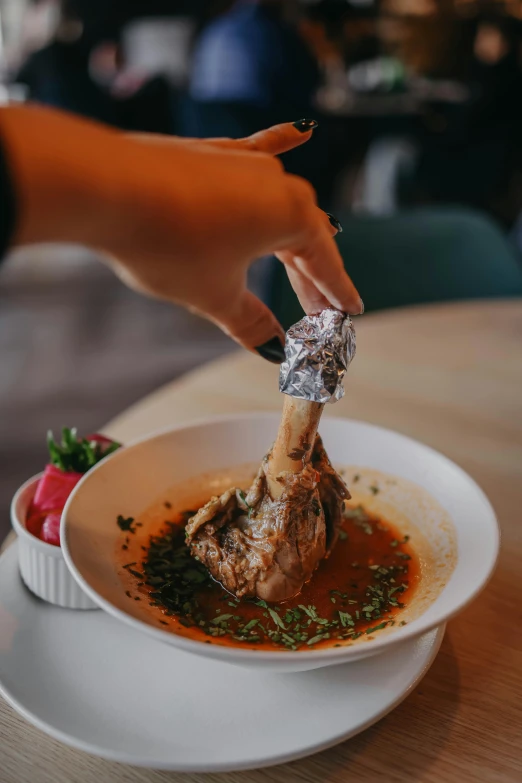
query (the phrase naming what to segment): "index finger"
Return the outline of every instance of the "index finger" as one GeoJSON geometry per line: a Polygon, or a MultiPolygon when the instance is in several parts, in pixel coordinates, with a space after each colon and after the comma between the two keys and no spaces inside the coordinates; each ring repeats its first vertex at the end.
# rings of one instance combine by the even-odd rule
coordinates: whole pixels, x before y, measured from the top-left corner
{"type": "Polygon", "coordinates": [[[224,149],[232,149],[256,152],[261,152],[275,156],[291,150],[304,144],[311,138],[313,132],[318,126],[317,121],[304,119],[293,123],[282,123],[257,132],[250,136],[237,139],[225,138],[183,138],[160,134],[140,132],[126,134],[137,141],[158,145],[170,145],[181,142],[186,145],[209,145],[224,149]]]}
{"type": "Polygon", "coordinates": [[[344,312],[355,315],[361,314],[364,310],[363,302],[354,284],[345,270],[343,260],[329,230],[322,219],[310,220],[308,225],[304,226],[302,236],[281,251],[276,254],[282,262],[298,271],[302,276],[310,281],[320,294],[334,307],[344,312]]]}
{"type": "Polygon", "coordinates": [[[300,120],[295,123],[282,123],[255,133],[250,136],[238,139],[204,139],[203,141],[223,148],[240,149],[256,152],[261,152],[272,155],[278,155],[291,150],[307,142],[311,137],[314,130],[319,126],[315,120],[300,120]]]}

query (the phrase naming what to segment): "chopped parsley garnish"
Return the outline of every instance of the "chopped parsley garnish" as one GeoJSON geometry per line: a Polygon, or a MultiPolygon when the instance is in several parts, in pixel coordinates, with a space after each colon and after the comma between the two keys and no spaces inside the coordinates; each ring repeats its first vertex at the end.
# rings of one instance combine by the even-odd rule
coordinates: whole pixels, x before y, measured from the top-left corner
{"type": "Polygon", "coordinates": [[[306,642],[307,645],[310,646],[315,644],[323,640],[325,636],[321,635],[316,635],[311,639],[306,642]]]}
{"type": "Polygon", "coordinates": [[[229,620],[234,616],[231,614],[222,614],[211,620],[211,624],[215,625],[222,624],[226,624],[228,620],[229,620]]]}
{"type": "Polygon", "coordinates": [[[366,629],[365,633],[368,634],[372,633],[376,631],[384,629],[388,624],[388,623],[389,622],[385,621],[378,625],[371,628],[366,629]]]}
{"type": "Polygon", "coordinates": [[[312,621],[316,621],[317,619],[317,615],[315,606],[309,606],[307,607],[303,605],[299,604],[299,608],[303,610],[311,619],[312,621]]]}
{"type": "Polygon", "coordinates": [[[252,514],[254,509],[250,506],[247,500],[246,495],[242,490],[239,490],[239,496],[246,509],[248,512],[248,517],[250,518],[252,514]]]}
{"type": "Polygon", "coordinates": [[[351,614],[340,611],[338,612],[341,623],[343,627],[354,626],[355,624],[352,618],[351,614]]]}
{"type": "Polygon", "coordinates": [[[281,629],[286,630],[286,627],[283,622],[281,618],[274,609],[268,607],[268,612],[270,616],[276,625],[280,627],[281,629]]]}
{"type": "Polygon", "coordinates": [[[119,528],[123,531],[128,531],[134,534],[135,530],[132,526],[134,522],[134,518],[130,517],[126,518],[121,515],[118,515],[117,520],[117,524],[119,528]]]}
{"type": "MultiPolygon", "coordinates": [[[[401,600],[408,589],[408,554],[400,550],[409,538],[391,540],[389,529],[367,513],[362,506],[344,510],[345,526],[340,538],[349,537],[351,541],[361,540],[360,531],[375,535],[375,546],[372,540],[355,554],[359,562],[346,561],[346,578],[339,581],[339,589],[327,589],[325,595],[308,601],[314,593],[303,591],[300,605],[293,599],[282,604],[269,604],[262,599],[248,597],[238,598],[228,593],[212,580],[203,562],[191,556],[184,539],[184,526],[194,512],[188,511],[178,515],[178,523],[166,522],[161,535],[151,537],[136,560],[124,565],[126,572],[136,579],[142,597],[146,590],[150,604],[163,612],[165,619],[157,621],[175,630],[175,625],[167,622],[169,616],[187,629],[193,628],[207,643],[223,643],[230,639],[248,649],[278,648],[292,651],[312,648],[329,640],[331,644],[351,643],[362,636],[371,639],[374,633],[396,622],[395,615],[404,605],[401,600]],[[368,552],[374,552],[374,560],[369,557],[368,552]],[[383,550],[382,537],[386,536],[383,550]]],[[[119,516],[118,523],[128,533],[132,533],[137,524],[133,519],[119,516]]],[[[129,591],[128,597],[141,600],[129,591]]],[[[241,500],[248,507],[245,495],[241,500]]]]}

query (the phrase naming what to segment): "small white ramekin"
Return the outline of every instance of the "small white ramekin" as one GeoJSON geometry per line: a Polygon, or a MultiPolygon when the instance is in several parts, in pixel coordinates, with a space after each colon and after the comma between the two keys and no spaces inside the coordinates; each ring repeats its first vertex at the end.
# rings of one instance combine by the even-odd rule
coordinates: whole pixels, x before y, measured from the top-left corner
{"type": "Polygon", "coordinates": [[[38,474],[25,482],[14,495],[11,505],[11,521],[18,538],[18,552],[20,573],[25,584],[34,594],[45,601],[65,608],[78,609],[94,609],[99,608],[79,586],[69,571],[64,559],[61,548],[38,539],[26,529],[26,518],[28,510],[35,493],[37,484],[42,474],[38,474]]]}

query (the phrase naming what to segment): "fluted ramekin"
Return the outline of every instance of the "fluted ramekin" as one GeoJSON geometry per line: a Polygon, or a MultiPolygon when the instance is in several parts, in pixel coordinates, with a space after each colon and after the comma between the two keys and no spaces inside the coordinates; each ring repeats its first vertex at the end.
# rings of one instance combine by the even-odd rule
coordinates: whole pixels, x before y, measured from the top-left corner
{"type": "Polygon", "coordinates": [[[65,608],[76,609],[94,609],[99,608],[79,586],[69,571],[62,554],[61,547],[44,542],[30,533],[26,527],[26,517],[39,480],[42,474],[38,474],[27,480],[14,495],[11,505],[11,521],[18,538],[18,554],[21,577],[28,588],[37,596],[45,601],[65,608]]]}

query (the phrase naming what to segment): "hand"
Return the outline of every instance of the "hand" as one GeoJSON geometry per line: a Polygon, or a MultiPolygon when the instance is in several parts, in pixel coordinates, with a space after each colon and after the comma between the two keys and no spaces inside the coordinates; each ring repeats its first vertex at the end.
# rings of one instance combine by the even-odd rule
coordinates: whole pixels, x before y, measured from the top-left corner
{"type": "Polygon", "coordinates": [[[81,242],[102,250],[119,276],[132,288],[182,304],[212,320],[246,348],[253,349],[284,333],[272,313],[245,288],[247,267],[258,257],[275,252],[287,268],[292,283],[306,312],[314,312],[329,304],[350,313],[361,313],[362,303],[344,268],[332,236],[336,232],[325,213],[316,207],[314,191],[306,181],[286,173],[274,156],[310,139],[311,131],[302,134],[291,124],[274,127],[246,139],[201,141],[142,135],[134,137],[59,113],[43,109],[21,107],[3,110],[1,124],[19,195],[20,219],[14,242],[57,241],[81,242]]]}
{"type": "MultiPolygon", "coordinates": [[[[129,278],[129,260],[132,250],[126,247],[117,257],[125,257],[125,267],[118,272],[130,286],[183,303],[214,321],[239,342],[250,348],[261,345],[277,335],[283,338],[283,331],[271,312],[246,289],[246,269],[255,258],[273,252],[285,263],[292,283],[305,310],[309,312],[319,311],[330,304],[351,312],[361,312],[361,302],[345,271],[336,247],[331,238],[337,231],[324,213],[316,207],[313,191],[306,181],[286,174],[278,161],[270,156],[284,152],[309,140],[312,131],[302,134],[291,123],[271,128],[244,139],[183,140],[187,165],[186,178],[192,182],[187,188],[187,199],[182,206],[187,218],[180,220],[175,231],[177,248],[183,242],[187,259],[175,279],[168,277],[169,267],[161,267],[159,282],[144,273],[139,257],[129,278]],[[188,163],[188,152],[196,153],[188,163]]],[[[142,134],[134,138],[149,146],[155,145],[167,153],[173,149],[172,138],[142,134]]],[[[151,191],[157,187],[158,178],[151,182],[151,191]]]]}

